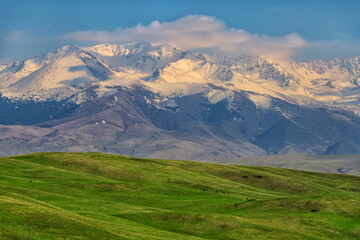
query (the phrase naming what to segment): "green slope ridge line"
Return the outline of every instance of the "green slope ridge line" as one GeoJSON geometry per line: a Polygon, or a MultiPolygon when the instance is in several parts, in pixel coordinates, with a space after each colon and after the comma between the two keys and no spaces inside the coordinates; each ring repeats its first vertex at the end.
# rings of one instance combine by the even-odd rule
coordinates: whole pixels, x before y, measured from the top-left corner
{"type": "Polygon", "coordinates": [[[318,173],[268,167],[225,165],[199,162],[170,160],[142,159],[99,153],[39,153],[13,157],[0,158],[0,239],[201,239],[360,239],[360,176],[318,173]]]}

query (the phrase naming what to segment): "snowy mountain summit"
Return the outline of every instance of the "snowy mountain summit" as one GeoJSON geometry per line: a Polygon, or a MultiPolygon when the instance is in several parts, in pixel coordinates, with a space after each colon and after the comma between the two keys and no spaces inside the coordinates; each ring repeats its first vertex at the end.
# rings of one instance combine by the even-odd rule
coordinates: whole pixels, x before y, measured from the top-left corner
{"type": "Polygon", "coordinates": [[[314,61],[302,63],[290,62],[280,62],[267,58],[243,56],[237,58],[186,52],[169,45],[153,45],[149,43],[133,43],[120,45],[108,44],[102,44],[91,47],[82,48],[72,45],[63,47],[54,52],[20,62],[0,66],[0,91],[2,95],[12,99],[31,99],[46,100],[56,94],[61,98],[66,98],[81,92],[78,87],[88,84],[99,86],[99,91],[106,91],[103,87],[120,86],[143,85],[158,91],[165,96],[177,93],[192,94],[197,91],[206,93],[203,87],[207,84],[215,84],[223,89],[249,91],[274,97],[298,104],[316,104],[330,106],[342,106],[356,110],[360,96],[359,84],[360,80],[360,57],[345,59],[339,58],[327,61],[314,61]]]}
{"type": "Polygon", "coordinates": [[[167,45],[155,45],[148,43],[131,43],[122,45],[102,44],[90,47],[65,46],[54,52],[22,61],[0,66],[0,122],[7,133],[0,137],[4,147],[0,154],[8,155],[36,151],[100,151],[144,157],[195,159],[221,159],[234,157],[294,152],[316,154],[360,152],[360,57],[345,59],[338,58],[326,61],[314,61],[301,63],[278,61],[264,57],[241,56],[235,57],[189,52],[167,45]]]}

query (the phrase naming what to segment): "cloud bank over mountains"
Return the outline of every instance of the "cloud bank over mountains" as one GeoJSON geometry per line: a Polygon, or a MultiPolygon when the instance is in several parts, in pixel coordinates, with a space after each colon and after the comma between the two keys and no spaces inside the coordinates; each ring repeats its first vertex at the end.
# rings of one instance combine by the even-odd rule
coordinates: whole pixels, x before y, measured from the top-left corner
{"type": "Polygon", "coordinates": [[[265,56],[277,59],[286,59],[294,56],[297,49],[305,47],[307,43],[299,34],[293,33],[281,36],[270,36],[262,34],[255,34],[247,32],[242,29],[227,28],[223,21],[211,16],[195,15],[189,15],[171,22],[160,22],[156,20],[146,26],[139,24],[135,27],[123,29],[118,28],[113,31],[78,31],[65,34],[60,37],[72,41],[80,41],[98,43],[151,42],[157,44],[168,43],[184,50],[201,50],[210,52],[230,54],[231,55],[241,55],[243,54],[255,56],[265,56]]]}
{"type": "MultiPolygon", "coordinates": [[[[330,38],[311,38],[303,32],[283,32],[284,35],[271,35],[249,32],[240,28],[232,28],[227,26],[224,21],[213,16],[197,15],[189,15],[172,21],[152,21],[149,25],[140,24],[127,28],[118,28],[108,31],[102,31],[101,27],[95,30],[77,31],[77,26],[70,30],[56,32],[48,23],[43,30],[35,31],[26,31],[22,29],[15,29],[7,31],[0,31],[0,65],[42,54],[65,45],[74,44],[81,46],[87,46],[102,43],[111,43],[150,42],[157,45],[167,43],[184,50],[197,51],[207,53],[218,53],[231,56],[246,55],[267,57],[278,60],[294,60],[298,62],[314,60],[324,60],[337,57],[348,58],[360,55],[360,40],[356,35],[336,33],[330,38]]],[[[271,26],[272,29],[278,26],[271,26]]]]}

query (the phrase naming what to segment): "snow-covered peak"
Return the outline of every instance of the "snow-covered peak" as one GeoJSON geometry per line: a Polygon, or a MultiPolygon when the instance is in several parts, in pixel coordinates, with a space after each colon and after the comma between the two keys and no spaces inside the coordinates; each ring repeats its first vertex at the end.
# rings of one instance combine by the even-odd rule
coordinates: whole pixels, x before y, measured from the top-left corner
{"type": "MultiPolygon", "coordinates": [[[[250,91],[261,95],[253,98],[262,106],[267,106],[264,96],[268,95],[301,104],[316,103],[329,105],[333,104],[351,106],[358,102],[360,98],[360,57],[345,59],[338,58],[326,61],[313,61],[304,63],[288,62],[282,62],[265,57],[243,56],[236,57],[219,55],[213,55],[183,51],[168,44],[156,45],[148,43],[128,43],[126,44],[101,44],[90,47],[80,47],[72,45],[65,46],[47,54],[4,66],[0,70],[0,93],[4,96],[33,96],[38,95],[39,91],[45,96],[52,95],[60,89],[64,93],[64,88],[72,92],[80,91],[80,86],[94,86],[103,89],[115,89],[111,86],[130,86],[130,82],[150,87],[164,94],[180,92],[184,94],[202,91],[207,84],[215,84],[225,91],[250,91]]],[[[223,96],[221,92],[215,96],[223,96]]]]}
{"type": "Polygon", "coordinates": [[[148,55],[156,57],[167,57],[182,54],[185,52],[168,44],[154,45],[150,43],[144,42],[136,42],[138,43],[114,44],[110,44],[106,43],[84,48],[83,49],[90,52],[100,55],[109,57],[114,56],[144,56],[148,55]]]}
{"type": "Polygon", "coordinates": [[[188,82],[199,83],[225,82],[232,80],[233,76],[233,72],[228,68],[209,62],[197,59],[184,58],[169,64],[163,68],[157,70],[153,76],[155,80],[164,81],[170,83],[188,82]]]}
{"type": "Polygon", "coordinates": [[[359,74],[360,72],[360,56],[350,58],[346,59],[342,58],[336,58],[328,60],[315,60],[307,62],[304,62],[297,64],[301,67],[314,72],[318,74],[325,74],[328,72],[340,72],[354,74],[359,74]]]}
{"type": "Polygon", "coordinates": [[[83,48],[87,51],[93,54],[105,62],[114,69],[120,71],[128,71],[130,70],[138,72],[149,73],[153,73],[156,69],[161,68],[172,62],[176,61],[180,59],[187,53],[168,44],[157,45],[153,45],[149,43],[128,43],[126,44],[102,44],[90,47],[83,48]]]}
{"type": "Polygon", "coordinates": [[[30,61],[40,66],[43,66],[51,62],[52,61],[68,56],[82,52],[84,52],[85,51],[76,46],[71,44],[72,45],[67,45],[60,48],[52,52],[47,53],[41,56],[38,56],[24,61],[24,62],[29,61],[30,61]]]}
{"type": "Polygon", "coordinates": [[[53,52],[10,65],[0,73],[0,91],[3,96],[22,98],[27,98],[30,96],[37,96],[41,95],[46,97],[51,97],[55,90],[53,89],[59,89],[63,92],[65,88],[73,92],[72,88],[78,84],[85,82],[95,82],[107,79],[113,76],[113,72],[106,64],[89,53],[74,45],[68,45],[60,48],[53,52]]]}
{"type": "Polygon", "coordinates": [[[68,56],[69,55],[74,53],[83,51],[82,49],[75,45],[71,44],[69,45],[67,45],[60,48],[54,52],[58,57],[68,56]]]}
{"type": "Polygon", "coordinates": [[[85,50],[104,56],[119,56],[134,55],[138,55],[138,54],[142,55],[147,53],[151,48],[151,44],[150,43],[140,42],[142,43],[138,43],[116,44],[110,44],[106,43],[84,48],[85,50]]]}
{"type": "Polygon", "coordinates": [[[260,57],[241,55],[243,56],[234,57],[218,55],[206,55],[207,60],[215,63],[218,65],[226,67],[243,75],[255,79],[261,79],[271,81],[275,81],[282,87],[289,87],[298,85],[298,79],[291,73],[279,62],[273,59],[266,57],[260,57]]]}
{"type": "Polygon", "coordinates": [[[185,54],[185,52],[168,44],[161,44],[163,45],[153,46],[151,50],[148,54],[151,56],[158,57],[158,58],[163,57],[168,57],[179,56],[183,54],[185,54]]]}

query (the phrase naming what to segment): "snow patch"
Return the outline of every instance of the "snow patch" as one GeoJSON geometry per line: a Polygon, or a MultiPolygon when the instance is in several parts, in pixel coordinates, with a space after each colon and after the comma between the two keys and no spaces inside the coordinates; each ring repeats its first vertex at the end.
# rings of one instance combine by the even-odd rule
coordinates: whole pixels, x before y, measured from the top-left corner
{"type": "Polygon", "coordinates": [[[171,108],[175,108],[179,106],[177,105],[175,100],[171,99],[169,100],[165,100],[167,101],[162,102],[163,106],[171,108]]]}
{"type": "Polygon", "coordinates": [[[248,94],[250,100],[254,102],[257,107],[264,108],[269,108],[271,104],[271,98],[267,96],[258,94],[248,94]]]}
{"type": "Polygon", "coordinates": [[[232,102],[234,96],[234,92],[229,90],[213,90],[207,93],[207,97],[209,101],[211,104],[215,104],[225,99],[229,100],[228,101],[228,102],[232,102]]]}

